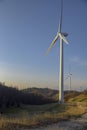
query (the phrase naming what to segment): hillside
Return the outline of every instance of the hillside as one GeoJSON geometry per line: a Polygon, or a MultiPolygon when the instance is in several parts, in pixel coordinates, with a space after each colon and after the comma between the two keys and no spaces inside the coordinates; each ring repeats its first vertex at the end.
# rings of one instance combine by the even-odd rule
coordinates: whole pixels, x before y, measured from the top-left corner
{"type": "Polygon", "coordinates": [[[58,123],[58,122],[68,120],[75,119],[76,122],[76,118],[81,116],[85,113],[87,113],[87,91],[82,92],[72,91],[65,91],[65,103],[63,104],[58,104],[58,92],[59,91],[46,88],[30,88],[22,90],[18,90],[18,89],[6,86],[2,84],[0,84],[0,130],[13,130],[17,129],[19,130],[23,129],[24,130],[32,128],[37,128],[37,130],[39,126],[45,126],[49,124],[58,123]]]}
{"type": "Polygon", "coordinates": [[[54,99],[55,95],[59,94],[58,93],[58,90],[55,90],[47,88],[38,88],[35,87],[31,88],[23,89],[22,92],[32,94],[41,95],[46,98],[54,99]]]}
{"type": "MultiPolygon", "coordinates": [[[[57,90],[50,89],[46,88],[30,88],[22,90],[18,90],[18,89],[7,86],[3,84],[0,84],[0,108],[16,107],[20,107],[22,104],[27,105],[41,105],[45,104],[58,102],[58,100],[59,94],[57,90]]],[[[72,91],[65,91],[64,93],[65,97],[64,97],[65,102],[70,102],[68,103],[72,102],[70,103],[75,102],[86,102],[87,100],[87,91],[82,92],[72,91]]]]}
{"type": "Polygon", "coordinates": [[[35,92],[36,91],[31,92],[23,90],[22,91],[15,88],[10,87],[3,84],[0,84],[0,108],[4,109],[2,108],[16,107],[20,107],[22,104],[27,105],[40,105],[49,103],[56,102],[51,98],[52,94],[55,95],[55,93],[53,94],[50,89],[50,92],[49,90],[46,92],[44,91],[46,91],[44,88],[42,92],[39,92],[39,90],[42,90],[40,89],[36,89],[37,91],[35,92]],[[47,93],[48,94],[49,92],[49,96],[46,95],[46,93],[47,93]]]}
{"type": "MultiPolygon", "coordinates": [[[[22,92],[30,94],[34,94],[44,96],[42,97],[48,98],[54,101],[55,102],[59,101],[58,100],[59,93],[58,90],[56,90],[45,88],[37,88],[33,87],[35,88],[29,88],[22,90],[22,92]]],[[[78,102],[87,101],[87,91],[80,92],[78,91],[65,91],[64,94],[64,98],[65,102],[78,102]]]]}

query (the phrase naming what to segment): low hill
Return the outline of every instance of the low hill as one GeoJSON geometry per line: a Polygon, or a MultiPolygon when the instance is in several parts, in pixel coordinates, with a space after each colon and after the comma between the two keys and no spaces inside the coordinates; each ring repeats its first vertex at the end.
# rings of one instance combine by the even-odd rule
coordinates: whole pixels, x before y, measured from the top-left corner
{"type": "MultiPolygon", "coordinates": [[[[33,87],[35,88],[29,88],[22,90],[22,92],[27,93],[35,94],[38,95],[42,95],[43,97],[48,98],[55,102],[58,102],[59,93],[58,90],[56,90],[45,88],[37,88],[33,87]]],[[[65,102],[78,102],[87,101],[87,91],[80,92],[78,91],[65,91],[64,94],[64,98],[65,102]]]]}
{"type": "MultiPolygon", "coordinates": [[[[46,88],[30,88],[22,90],[18,90],[18,89],[7,86],[3,84],[0,84],[0,108],[11,107],[20,107],[22,104],[27,105],[41,105],[51,103],[58,102],[58,100],[59,94],[57,90],[50,89],[46,88]]],[[[87,100],[87,91],[82,92],[72,91],[65,91],[64,93],[65,97],[64,97],[65,102],[86,102],[87,100]]]]}
{"type": "Polygon", "coordinates": [[[25,93],[32,94],[41,95],[46,98],[54,99],[55,95],[58,94],[58,90],[55,90],[47,88],[38,88],[35,87],[31,88],[24,89],[21,91],[25,93]]]}
{"type": "Polygon", "coordinates": [[[5,85],[6,84],[0,84],[0,108],[15,107],[13,106],[18,107],[22,105],[22,104],[27,105],[39,105],[51,103],[56,102],[51,98],[52,94],[54,95],[51,91],[47,90],[44,89],[43,91],[40,89],[35,92],[35,89],[33,89],[33,92],[30,92],[26,90],[22,90],[22,91],[15,88],[10,87],[5,85]],[[46,93],[49,93],[49,96],[46,95],[46,93]]]}

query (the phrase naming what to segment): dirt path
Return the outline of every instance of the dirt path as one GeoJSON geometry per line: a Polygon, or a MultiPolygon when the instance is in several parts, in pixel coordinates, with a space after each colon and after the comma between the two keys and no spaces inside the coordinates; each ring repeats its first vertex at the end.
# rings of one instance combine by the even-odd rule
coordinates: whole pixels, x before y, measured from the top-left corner
{"type": "MultiPolygon", "coordinates": [[[[86,114],[82,116],[82,117],[77,119],[77,120],[63,121],[60,122],[55,124],[49,125],[46,127],[41,128],[31,129],[30,130],[87,130],[87,112],[86,114]]],[[[26,129],[28,130],[30,129],[26,129]]]]}

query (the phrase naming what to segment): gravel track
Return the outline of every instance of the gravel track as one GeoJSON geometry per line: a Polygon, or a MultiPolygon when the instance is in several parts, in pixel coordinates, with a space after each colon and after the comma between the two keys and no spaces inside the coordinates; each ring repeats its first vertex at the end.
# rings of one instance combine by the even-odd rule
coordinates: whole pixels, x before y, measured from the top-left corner
{"type": "Polygon", "coordinates": [[[28,130],[87,130],[87,114],[84,114],[82,117],[75,120],[74,119],[69,121],[62,121],[58,123],[49,125],[46,127],[42,127],[34,129],[25,129],[28,130]]]}
{"type": "Polygon", "coordinates": [[[3,130],[87,130],[87,113],[82,116],[82,117],[75,120],[76,119],[72,119],[68,121],[61,121],[57,123],[53,124],[51,124],[47,126],[36,128],[31,129],[29,128],[23,128],[25,127],[20,128],[8,129],[9,128],[3,130]]]}

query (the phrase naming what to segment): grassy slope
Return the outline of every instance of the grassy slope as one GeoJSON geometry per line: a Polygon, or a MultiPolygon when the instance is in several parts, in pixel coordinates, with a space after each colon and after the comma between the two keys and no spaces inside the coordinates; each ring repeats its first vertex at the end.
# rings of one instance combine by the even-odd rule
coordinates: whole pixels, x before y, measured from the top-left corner
{"type": "Polygon", "coordinates": [[[21,108],[17,108],[9,109],[4,110],[5,114],[1,115],[0,118],[0,126],[1,130],[14,130],[20,127],[28,128],[32,127],[46,124],[60,121],[61,120],[69,120],[71,118],[76,118],[87,112],[87,92],[82,93],[78,93],[76,94],[75,92],[71,93],[73,92],[66,94],[65,97],[66,103],[62,105],[60,105],[57,103],[50,104],[38,106],[30,106],[32,105],[26,106],[22,106],[21,108]]]}

